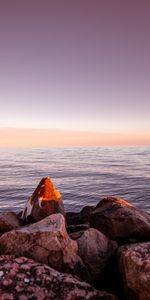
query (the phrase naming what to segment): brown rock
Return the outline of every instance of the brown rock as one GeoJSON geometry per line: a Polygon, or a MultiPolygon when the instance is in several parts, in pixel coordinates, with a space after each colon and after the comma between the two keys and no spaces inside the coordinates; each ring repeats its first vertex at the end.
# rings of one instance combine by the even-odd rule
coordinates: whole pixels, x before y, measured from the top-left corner
{"type": "Polygon", "coordinates": [[[137,244],[123,246],[119,248],[118,254],[119,256],[119,262],[120,272],[122,273],[126,298],[128,300],[146,300],[150,299],[150,242],[145,243],[137,244]]]}
{"type": "Polygon", "coordinates": [[[64,218],[62,214],[54,214],[34,224],[22,227],[4,234],[0,239],[0,254],[13,254],[18,257],[19,256],[26,256],[34,259],[39,262],[47,264],[55,269],[60,271],[71,272],[76,274],[84,279],[84,273],[82,274],[84,271],[84,267],[80,258],[78,255],[78,246],[76,241],[71,240],[67,233],[65,226],[65,222],[64,218]]]}
{"type": "Polygon", "coordinates": [[[117,243],[108,239],[106,236],[97,230],[92,228],[90,228],[82,233],[76,241],[77,241],[79,250],[79,254],[87,268],[88,268],[90,274],[94,282],[99,281],[101,280],[106,272],[106,264],[108,268],[108,263],[109,259],[113,256],[117,248],[117,243]]]}
{"type": "Polygon", "coordinates": [[[114,296],[105,292],[98,291],[88,284],[84,282],[80,282],[77,278],[70,275],[61,273],[45,265],[38,263],[33,260],[29,259],[25,257],[20,257],[15,259],[13,256],[0,256],[0,300],[28,300],[32,299],[41,300],[79,300],[83,299],[92,300],[116,300],[118,299],[114,296]]]}
{"type": "Polygon", "coordinates": [[[80,213],[80,223],[89,223],[91,214],[94,210],[96,208],[93,206],[86,206],[84,207],[83,207],[80,213]]]}
{"type": "Polygon", "coordinates": [[[22,219],[25,221],[38,221],[46,217],[51,214],[60,213],[64,215],[64,209],[62,200],[61,195],[54,187],[53,183],[49,177],[47,177],[42,179],[32,195],[28,200],[22,214],[22,219]]]}
{"type": "Polygon", "coordinates": [[[87,230],[89,227],[89,225],[87,224],[79,224],[77,225],[71,225],[66,228],[68,233],[70,234],[76,232],[83,230],[87,230]]]}
{"type": "Polygon", "coordinates": [[[0,215],[0,235],[13,229],[15,229],[20,226],[20,222],[18,217],[17,216],[14,212],[1,212],[0,215]]]}
{"type": "Polygon", "coordinates": [[[80,224],[80,213],[74,212],[66,212],[66,214],[65,214],[67,226],[77,225],[80,224]]]}
{"type": "Polygon", "coordinates": [[[127,202],[121,199],[110,197],[109,198],[105,198],[101,201],[100,201],[91,215],[90,222],[90,226],[99,230],[111,239],[118,241],[121,244],[128,242],[145,241],[150,241],[150,214],[147,213],[133,206],[127,202]]]}
{"type": "Polygon", "coordinates": [[[94,206],[85,206],[81,211],[77,213],[78,212],[67,212],[66,215],[66,222],[68,226],[73,225],[75,226],[78,225],[89,223],[90,218],[91,214],[94,209],[94,206]]]}
{"type": "Polygon", "coordinates": [[[73,232],[69,234],[70,238],[74,240],[76,240],[82,236],[85,231],[86,230],[81,230],[79,231],[73,232]]]}

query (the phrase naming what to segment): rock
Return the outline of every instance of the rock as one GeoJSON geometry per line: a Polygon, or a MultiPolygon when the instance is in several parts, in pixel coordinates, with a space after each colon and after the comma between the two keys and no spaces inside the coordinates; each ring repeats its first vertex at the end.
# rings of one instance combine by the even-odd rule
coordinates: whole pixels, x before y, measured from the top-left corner
{"type": "Polygon", "coordinates": [[[80,230],[82,231],[78,231],[70,233],[69,235],[71,239],[76,240],[82,236],[82,234],[86,231],[84,230],[80,230]]]}
{"type": "Polygon", "coordinates": [[[86,230],[90,227],[89,226],[88,224],[80,224],[76,225],[71,225],[66,228],[68,233],[70,234],[74,232],[77,232],[82,230],[86,230]]]}
{"type": "Polygon", "coordinates": [[[98,291],[88,284],[84,282],[80,282],[77,278],[70,275],[61,273],[45,265],[38,263],[33,260],[29,259],[25,257],[14,258],[13,256],[0,256],[0,300],[29,300],[33,299],[40,300],[79,300],[83,299],[92,300],[116,300],[118,299],[114,296],[105,292],[98,291]]]}
{"type": "Polygon", "coordinates": [[[23,213],[22,209],[21,212],[20,210],[17,214],[18,219],[19,218],[20,221],[23,213]]]}
{"type": "Polygon", "coordinates": [[[137,244],[123,246],[119,248],[118,254],[119,256],[119,267],[123,277],[125,293],[126,297],[127,300],[146,300],[150,299],[150,242],[145,243],[137,244]]]}
{"type": "Polygon", "coordinates": [[[1,212],[0,215],[0,235],[1,235],[6,232],[10,231],[10,230],[18,228],[21,224],[18,217],[17,216],[14,212],[1,212]]]}
{"type": "Polygon", "coordinates": [[[133,206],[127,202],[121,199],[110,197],[108,197],[99,202],[94,211],[92,212],[90,220],[90,227],[96,228],[102,232],[111,239],[115,240],[119,243],[122,244],[129,242],[146,241],[150,241],[150,214],[147,213],[133,206]]]}
{"type": "Polygon", "coordinates": [[[96,208],[93,206],[87,206],[83,207],[83,208],[80,213],[80,222],[83,223],[89,223],[91,214],[94,210],[96,208]]]}
{"type": "Polygon", "coordinates": [[[94,206],[85,206],[81,211],[77,213],[75,212],[67,212],[66,215],[66,222],[68,226],[73,225],[77,225],[89,223],[90,218],[91,214],[94,209],[94,206]]]}
{"type": "Polygon", "coordinates": [[[66,218],[66,222],[67,226],[76,225],[78,225],[80,222],[80,218],[79,220],[80,216],[80,213],[72,212],[66,212],[65,216],[66,218]]]}
{"type": "Polygon", "coordinates": [[[88,270],[93,280],[93,282],[98,282],[100,285],[100,281],[103,279],[105,272],[106,274],[106,265],[108,268],[108,263],[109,259],[113,256],[116,251],[117,247],[117,243],[108,239],[106,236],[97,230],[92,228],[90,228],[82,233],[76,241],[77,241],[79,250],[79,255],[82,259],[88,270]]]}
{"type": "Polygon", "coordinates": [[[47,177],[42,179],[32,195],[28,200],[22,214],[22,219],[27,222],[38,221],[46,217],[51,214],[60,213],[64,215],[64,209],[62,200],[61,195],[54,187],[53,183],[49,177],[47,177]]]}
{"type": "Polygon", "coordinates": [[[65,272],[70,272],[75,274],[79,276],[84,279],[86,275],[88,281],[88,275],[82,261],[78,255],[78,246],[76,241],[71,240],[67,233],[65,226],[65,222],[64,218],[62,214],[54,214],[34,224],[30,225],[24,226],[16,230],[14,230],[4,234],[0,239],[0,254],[14,254],[16,257],[21,256],[26,256],[34,259],[39,262],[44,263],[52,267],[57,270],[65,272]]]}

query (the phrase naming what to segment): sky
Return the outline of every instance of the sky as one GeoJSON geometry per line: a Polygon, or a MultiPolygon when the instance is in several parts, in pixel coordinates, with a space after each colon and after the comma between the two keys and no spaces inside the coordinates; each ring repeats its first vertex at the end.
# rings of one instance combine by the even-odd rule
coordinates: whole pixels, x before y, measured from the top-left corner
{"type": "MultiPolygon", "coordinates": [[[[5,132],[2,136],[8,138],[0,143],[4,145],[15,139],[12,135],[11,128],[31,128],[25,132],[32,137],[32,130],[49,129],[49,136],[53,136],[54,131],[59,135],[59,130],[70,139],[70,132],[75,137],[78,131],[81,141],[85,135],[90,144],[93,133],[103,136],[102,143],[115,136],[121,136],[125,143],[132,143],[132,136],[139,143],[150,143],[150,0],[128,0],[124,1],[116,0],[24,0],[0,0],[0,122],[1,134],[5,132]]],[[[101,138],[92,143],[100,143],[101,138]]],[[[19,138],[15,143],[19,143],[19,138]]]]}

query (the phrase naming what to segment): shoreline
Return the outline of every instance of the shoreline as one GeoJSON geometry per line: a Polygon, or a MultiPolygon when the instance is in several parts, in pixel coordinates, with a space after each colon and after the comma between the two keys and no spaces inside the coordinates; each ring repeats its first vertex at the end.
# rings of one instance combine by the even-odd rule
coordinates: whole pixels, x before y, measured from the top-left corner
{"type": "Polygon", "coordinates": [[[148,266],[150,266],[150,214],[134,206],[122,199],[111,197],[107,197],[100,200],[95,206],[84,206],[80,212],[65,212],[63,202],[61,195],[55,188],[53,183],[49,177],[42,179],[37,187],[31,196],[27,201],[23,210],[18,214],[11,212],[0,212],[0,296],[2,300],[15,299],[24,300],[34,297],[39,300],[46,299],[62,299],[66,300],[81,299],[81,294],[85,299],[134,300],[135,295],[141,299],[147,299],[150,295],[150,270],[148,266]],[[140,262],[140,272],[136,272],[140,262]],[[45,279],[45,272],[49,272],[45,279]],[[134,275],[134,284],[131,282],[134,275]],[[35,278],[36,271],[38,274],[35,278]],[[61,289],[59,287],[61,281],[61,289]],[[45,280],[48,280],[48,285],[45,280]]]}

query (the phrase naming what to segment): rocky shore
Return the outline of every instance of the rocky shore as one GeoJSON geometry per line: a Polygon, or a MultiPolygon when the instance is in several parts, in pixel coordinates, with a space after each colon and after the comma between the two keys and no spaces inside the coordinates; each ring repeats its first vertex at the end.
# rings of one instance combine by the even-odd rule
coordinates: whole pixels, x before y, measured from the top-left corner
{"type": "Polygon", "coordinates": [[[139,209],[122,199],[114,198],[110,197],[102,199],[96,206],[86,206],[79,213],[71,212],[65,212],[61,195],[55,188],[50,178],[47,177],[42,179],[30,198],[28,199],[23,211],[18,214],[11,212],[0,212],[0,300],[50,300],[54,299],[59,300],[81,300],[85,299],[94,300],[98,299],[109,300],[150,300],[150,214],[139,209]]]}

